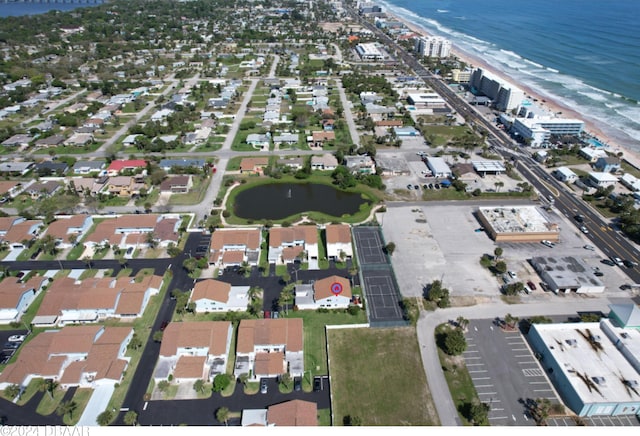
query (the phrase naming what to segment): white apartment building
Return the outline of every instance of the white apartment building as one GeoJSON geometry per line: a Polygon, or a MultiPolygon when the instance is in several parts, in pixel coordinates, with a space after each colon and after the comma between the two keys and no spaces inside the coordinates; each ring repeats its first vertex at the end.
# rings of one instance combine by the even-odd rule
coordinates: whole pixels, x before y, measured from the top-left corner
{"type": "Polygon", "coordinates": [[[492,99],[497,108],[502,111],[509,111],[519,107],[525,97],[524,91],[478,67],[471,75],[470,85],[476,92],[484,95],[492,99]]]}
{"type": "Polygon", "coordinates": [[[451,41],[438,36],[431,36],[427,37],[421,37],[416,39],[415,44],[415,50],[418,55],[429,57],[444,58],[449,56],[451,51],[451,41]]]}

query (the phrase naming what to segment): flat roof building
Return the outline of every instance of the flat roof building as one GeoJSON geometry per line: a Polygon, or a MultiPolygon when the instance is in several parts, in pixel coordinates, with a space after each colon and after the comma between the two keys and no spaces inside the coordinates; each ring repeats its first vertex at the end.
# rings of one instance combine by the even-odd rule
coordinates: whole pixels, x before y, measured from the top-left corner
{"type": "Polygon", "coordinates": [[[551,135],[564,136],[564,135],[577,136],[581,133],[584,127],[584,121],[577,119],[569,119],[546,116],[542,117],[526,118],[515,118],[514,122],[512,126],[512,130],[523,138],[530,140],[530,147],[540,147],[548,144],[551,135]]]}
{"type": "Polygon", "coordinates": [[[603,293],[605,289],[604,285],[593,273],[591,268],[580,259],[569,256],[564,257],[533,257],[530,262],[549,290],[555,293],[568,293],[572,292],[579,293],[603,293]]]}
{"type": "MultiPolygon", "coordinates": [[[[603,319],[599,322],[587,323],[533,324],[528,334],[528,339],[531,346],[541,356],[539,360],[545,368],[549,378],[567,406],[579,416],[601,416],[640,415],[640,363],[638,359],[640,355],[640,330],[633,328],[624,328],[617,323],[615,317],[610,315],[610,319],[603,319]]],[[[615,308],[611,305],[612,313],[615,308]]]]}
{"type": "Polygon", "coordinates": [[[536,242],[544,240],[557,241],[559,238],[559,226],[555,223],[549,222],[535,206],[515,206],[509,207],[496,206],[492,207],[480,207],[478,210],[478,217],[492,238],[497,242],[505,241],[514,242],[536,242]]]}
{"type": "Polygon", "coordinates": [[[452,170],[443,158],[437,157],[428,157],[427,165],[432,172],[433,177],[446,178],[452,176],[452,170]]]}
{"type": "Polygon", "coordinates": [[[362,60],[383,60],[383,54],[375,43],[363,43],[356,46],[356,51],[362,60]]]}
{"type": "Polygon", "coordinates": [[[509,111],[519,107],[525,97],[524,91],[484,70],[478,67],[471,75],[470,84],[473,90],[489,97],[493,100],[497,108],[502,111],[509,111]]]}

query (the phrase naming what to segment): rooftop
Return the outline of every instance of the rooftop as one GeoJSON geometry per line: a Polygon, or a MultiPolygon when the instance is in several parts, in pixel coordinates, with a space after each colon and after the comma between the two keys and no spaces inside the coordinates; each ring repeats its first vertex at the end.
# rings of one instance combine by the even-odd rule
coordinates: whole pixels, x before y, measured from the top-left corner
{"type": "Polygon", "coordinates": [[[507,207],[498,206],[494,207],[479,207],[479,213],[483,215],[491,225],[496,233],[513,233],[532,232],[530,233],[559,231],[557,224],[549,222],[540,212],[535,206],[519,206],[507,207]]]}

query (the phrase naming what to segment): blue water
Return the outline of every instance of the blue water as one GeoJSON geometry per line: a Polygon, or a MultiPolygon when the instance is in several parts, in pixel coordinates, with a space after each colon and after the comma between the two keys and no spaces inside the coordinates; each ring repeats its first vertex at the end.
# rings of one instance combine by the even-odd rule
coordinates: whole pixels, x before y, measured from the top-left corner
{"type": "Polygon", "coordinates": [[[428,33],[449,38],[459,54],[483,59],[496,72],[548,99],[556,101],[580,113],[583,119],[600,129],[617,144],[640,152],[640,0],[421,0],[386,0],[376,2],[383,6],[383,10],[413,23],[428,33]]]}
{"type": "Polygon", "coordinates": [[[97,4],[60,3],[10,3],[4,4],[0,4],[0,17],[10,17],[30,15],[40,14],[48,12],[52,10],[63,11],[68,11],[82,7],[95,6],[97,4]]]}

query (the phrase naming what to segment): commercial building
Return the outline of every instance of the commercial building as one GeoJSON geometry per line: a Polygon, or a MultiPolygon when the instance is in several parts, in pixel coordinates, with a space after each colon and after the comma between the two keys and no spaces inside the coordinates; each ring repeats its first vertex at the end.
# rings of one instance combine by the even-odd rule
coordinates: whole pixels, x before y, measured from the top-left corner
{"type": "Polygon", "coordinates": [[[498,109],[502,111],[510,111],[519,107],[525,97],[524,91],[509,83],[478,67],[471,75],[470,84],[473,92],[485,95],[491,98],[498,109]]]}
{"type": "Polygon", "coordinates": [[[434,177],[443,178],[447,178],[452,176],[452,170],[443,158],[437,157],[429,157],[427,161],[427,165],[431,171],[434,177]]]}
{"type": "Polygon", "coordinates": [[[444,58],[449,56],[451,51],[451,41],[438,36],[430,36],[426,37],[416,38],[414,49],[416,53],[420,56],[440,58],[444,58]]]}
{"type": "Polygon", "coordinates": [[[457,69],[453,69],[451,72],[451,78],[454,82],[461,83],[469,83],[469,82],[471,78],[472,70],[468,68],[464,70],[457,69]]]}
{"type": "Polygon", "coordinates": [[[505,241],[512,242],[538,242],[544,240],[557,241],[559,238],[559,228],[557,224],[549,222],[535,206],[518,206],[508,207],[497,206],[493,207],[479,207],[477,214],[478,218],[492,238],[497,242],[505,241]]]}
{"type": "Polygon", "coordinates": [[[407,97],[407,102],[412,105],[416,108],[420,109],[425,108],[431,108],[442,109],[446,107],[446,104],[443,98],[438,94],[434,92],[421,92],[419,93],[409,93],[407,97]]]}
{"type": "Polygon", "coordinates": [[[384,56],[376,44],[372,43],[364,43],[356,45],[356,51],[359,57],[363,60],[382,60],[384,56]]]}
{"type": "Polygon", "coordinates": [[[580,259],[569,256],[564,257],[535,257],[530,260],[531,265],[532,265],[549,290],[555,293],[570,293],[572,292],[584,294],[589,293],[600,293],[604,292],[605,288],[604,284],[594,275],[592,269],[580,259]]]}
{"type": "Polygon", "coordinates": [[[515,118],[511,128],[513,132],[528,140],[531,147],[541,147],[548,144],[551,135],[563,136],[567,135],[572,136],[576,136],[580,135],[584,127],[584,121],[577,119],[567,119],[548,116],[528,118],[515,118]]]}
{"type": "MultiPolygon", "coordinates": [[[[528,334],[528,339],[531,346],[540,356],[540,360],[549,378],[567,406],[579,416],[605,416],[640,415],[640,330],[620,324],[619,311],[630,305],[610,305],[611,312],[608,319],[603,319],[599,322],[551,324],[534,324],[528,334]]],[[[632,303],[633,309],[638,310],[632,303]]]]}

